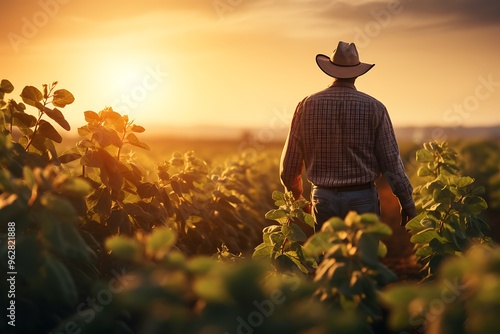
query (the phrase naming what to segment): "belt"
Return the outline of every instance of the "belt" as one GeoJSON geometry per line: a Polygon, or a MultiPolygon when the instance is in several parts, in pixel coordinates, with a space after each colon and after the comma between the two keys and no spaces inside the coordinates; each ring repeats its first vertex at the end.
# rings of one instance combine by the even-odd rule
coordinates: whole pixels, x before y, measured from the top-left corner
{"type": "Polygon", "coordinates": [[[323,186],[314,186],[315,189],[322,189],[334,191],[339,192],[344,192],[362,190],[368,189],[372,188],[374,182],[370,182],[368,183],[356,185],[342,186],[335,187],[323,186]]]}

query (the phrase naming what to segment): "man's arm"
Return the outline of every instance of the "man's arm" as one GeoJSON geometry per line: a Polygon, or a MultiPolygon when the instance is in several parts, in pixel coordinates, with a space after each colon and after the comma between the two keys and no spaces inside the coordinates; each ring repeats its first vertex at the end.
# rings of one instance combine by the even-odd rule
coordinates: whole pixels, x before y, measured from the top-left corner
{"type": "Polygon", "coordinates": [[[389,116],[386,110],[384,109],[383,115],[377,131],[377,138],[375,146],[377,159],[380,167],[394,194],[398,197],[401,207],[401,214],[402,218],[401,225],[404,225],[416,215],[416,210],[412,194],[413,188],[406,174],[403,163],[401,159],[393,127],[389,116]]]}
{"type": "Polygon", "coordinates": [[[300,198],[303,192],[302,177],[301,177],[303,169],[303,154],[300,145],[300,135],[299,131],[300,125],[300,120],[302,113],[303,100],[298,105],[294,114],[288,136],[285,143],[281,157],[280,166],[280,176],[282,183],[287,191],[291,191],[296,199],[300,198]]]}

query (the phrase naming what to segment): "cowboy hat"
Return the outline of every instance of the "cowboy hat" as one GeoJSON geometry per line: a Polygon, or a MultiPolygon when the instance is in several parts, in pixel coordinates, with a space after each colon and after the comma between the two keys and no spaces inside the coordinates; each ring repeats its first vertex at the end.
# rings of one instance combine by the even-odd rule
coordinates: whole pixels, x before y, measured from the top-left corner
{"type": "Polygon", "coordinates": [[[359,56],[356,47],[354,43],[348,43],[340,41],[336,49],[333,53],[331,57],[321,54],[316,55],[316,61],[321,70],[331,77],[338,78],[352,78],[360,76],[369,71],[375,64],[360,63],[359,56]]]}

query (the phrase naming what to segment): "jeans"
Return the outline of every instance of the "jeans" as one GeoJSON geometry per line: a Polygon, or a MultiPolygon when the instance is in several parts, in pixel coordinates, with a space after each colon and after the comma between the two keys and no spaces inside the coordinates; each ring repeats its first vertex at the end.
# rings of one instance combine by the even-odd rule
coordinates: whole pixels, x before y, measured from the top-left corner
{"type": "Polygon", "coordinates": [[[344,219],[349,211],[355,211],[359,214],[366,213],[375,213],[380,216],[380,203],[378,191],[374,184],[371,188],[352,191],[338,191],[329,189],[317,188],[313,188],[311,196],[312,198],[312,211],[316,224],[315,230],[317,231],[321,230],[323,223],[332,217],[336,216],[344,219]]]}

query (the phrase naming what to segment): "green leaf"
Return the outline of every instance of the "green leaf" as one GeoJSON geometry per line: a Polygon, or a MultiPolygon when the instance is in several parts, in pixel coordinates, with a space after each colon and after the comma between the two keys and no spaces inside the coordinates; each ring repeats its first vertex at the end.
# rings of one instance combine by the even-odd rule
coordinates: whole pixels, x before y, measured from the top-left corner
{"type": "Polygon", "coordinates": [[[412,236],[410,240],[413,243],[418,244],[422,244],[429,243],[432,239],[437,238],[441,238],[438,234],[435,229],[431,228],[430,228],[423,230],[412,236]]]}
{"type": "Polygon", "coordinates": [[[169,229],[164,228],[160,228],[154,230],[148,238],[146,245],[146,254],[151,257],[158,259],[163,258],[174,244],[175,244],[176,240],[176,236],[175,232],[169,229]]]}
{"type": "Polygon", "coordinates": [[[125,128],[125,117],[127,116],[123,116],[116,112],[111,109],[113,108],[105,108],[104,110],[100,111],[99,116],[100,114],[100,118],[104,123],[107,127],[111,127],[115,129],[117,131],[121,133],[124,132],[125,128]]]}
{"type": "Polygon", "coordinates": [[[46,192],[41,196],[40,203],[44,206],[59,218],[59,219],[64,221],[75,222],[77,217],[75,208],[73,206],[66,198],[46,192]]]}
{"type": "Polygon", "coordinates": [[[378,257],[383,258],[387,255],[388,251],[387,246],[381,241],[380,240],[377,253],[378,257]]]}
{"type": "Polygon", "coordinates": [[[91,193],[93,189],[89,183],[85,180],[81,178],[77,177],[69,177],[64,180],[64,182],[57,187],[57,191],[65,195],[75,197],[84,197],[91,193]]]}
{"type": "Polygon", "coordinates": [[[333,235],[333,233],[327,232],[321,232],[314,234],[308,239],[304,245],[304,251],[309,255],[313,256],[317,256],[325,252],[331,248],[333,243],[329,242],[333,235]]]}
{"type": "Polygon", "coordinates": [[[59,89],[54,92],[53,97],[52,103],[54,106],[64,108],[65,106],[74,102],[74,96],[70,92],[65,89],[59,89]]]}
{"type": "Polygon", "coordinates": [[[286,272],[292,270],[292,269],[295,265],[295,264],[292,259],[288,256],[284,254],[280,254],[275,260],[275,265],[278,270],[282,272],[286,272]]]}
{"type": "Polygon", "coordinates": [[[360,237],[358,244],[358,248],[362,259],[364,263],[371,267],[378,265],[378,260],[379,238],[372,234],[363,233],[360,237]]]}
{"type": "Polygon", "coordinates": [[[99,214],[106,215],[110,213],[112,204],[111,195],[109,189],[106,187],[101,187],[96,189],[93,193],[88,196],[86,200],[87,202],[87,206],[89,210],[99,214]]]}
{"type": "Polygon", "coordinates": [[[434,154],[431,152],[425,149],[421,149],[416,152],[416,161],[421,162],[430,162],[434,160],[434,154]]]}
{"type": "Polygon", "coordinates": [[[474,181],[474,179],[470,177],[466,176],[467,177],[462,177],[460,178],[458,183],[458,187],[462,188],[467,186],[473,183],[474,181]]]}
{"type": "Polygon", "coordinates": [[[45,107],[43,110],[47,116],[48,116],[55,121],[64,129],[70,132],[71,128],[71,127],[65,118],[61,111],[56,108],[52,109],[48,108],[45,107]]]}
{"type": "Polygon", "coordinates": [[[76,160],[80,159],[82,156],[81,154],[77,153],[66,153],[68,154],[64,154],[58,157],[59,161],[64,164],[69,163],[76,160]]]}
{"type": "MultiPolygon", "coordinates": [[[[123,207],[126,213],[131,216],[146,230],[150,229],[150,224],[155,220],[152,214],[143,210],[138,204],[134,203],[124,203],[123,207]]],[[[189,224],[189,222],[197,222],[201,220],[201,218],[197,216],[191,216],[186,219],[186,223],[189,224]]]]}
{"type": "Polygon", "coordinates": [[[129,261],[139,260],[142,256],[141,251],[141,247],[138,241],[130,238],[119,236],[114,236],[107,239],[105,243],[105,247],[110,251],[112,255],[122,260],[129,261]]]}
{"type": "Polygon", "coordinates": [[[346,230],[348,227],[344,220],[338,217],[333,217],[329,219],[323,224],[321,231],[323,232],[326,231],[332,232],[337,231],[346,230]]]}
{"type": "Polygon", "coordinates": [[[179,197],[183,197],[183,191],[180,183],[176,180],[172,180],[171,179],[170,184],[173,190],[179,197]]]}
{"type": "Polygon", "coordinates": [[[23,90],[20,96],[21,96],[23,101],[27,104],[35,107],[37,106],[37,102],[39,102],[43,99],[43,95],[42,94],[36,87],[32,86],[25,86],[23,90]]]}
{"type": "Polygon", "coordinates": [[[40,120],[38,130],[39,133],[45,137],[54,141],[55,142],[60,143],[62,142],[62,138],[61,136],[50,123],[44,120],[40,120]]]}
{"type": "Polygon", "coordinates": [[[5,93],[10,93],[14,90],[14,86],[11,83],[11,82],[5,79],[3,79],[0,83],[0,91],[4,92],[5,93]]]}
{"type": "Polygon", "coordinates": [[[13,121],[13,125],[17,126],[21,128],[29,128],[34,127],[37,121],[37,118],[29,114],[18,112],[16,112],[12,114],[13,121]]]}
{"type": "Polygon", "coordinates": [[[305,223],[311,227],[314,228],[315,224],[315,222],[314,218],[311,214],[305,213],[304,214],[303,219],[304,223],[305,223]]]}
{"type": "Polygon", "coordinates": [[[130,129],[130,131],[138,133],[141,133],[145,131],[145,128],[141,126],[133,124],[130,129]]]}
{"type": "MultiPolygon", "coordinates": [[[[98,126],[93,125],[89,125],[85,128],[93,133],[92,137],[102,148],[106,147],[110,145],[114,145],[116,147],[122,147],[122,141],[115,130],[106,128],[106,127],[98,125],[98,126]]],[[[79,134],[81,128],[83,132],[85,127],[79,128],[79,134]]]]}
{"type": "Polygon", "coordinates": [[[476,196],[467,196],[463,198],[462,203],[464,204],[463,211],[463,212],[468,213],[475,215],[479,215],[482,212],[487,209],[488,206],[486,202],[482,197],[476,196]]]}
{"type": "Polygon", "coordinates": [[[146,150],[150,150],[149,146],[146,144],[142,142],[140,142],[136,135],[133,133],[129,133],[126,137],[126,143],[142,148],[146,150]]]}
{"type": "Polygon", "coordinates": [[[89,123],[98,123],[100,120],[100,118],[98,114],[93,111],[92,111],[89,110],[84,112],[85,121],[89,123]]]}
{"type": "MultiPolygon", "coordinates": [[[[424,258],[434,253],[432,252],[437,252],[439,251],[428,245],[426,245],[416,250],[415,254],[417,257],[424,258]]],[[[433,241],[435,240],[441,245],[437,239],[434,239],[430,241],[433,241]]]]}
{"type": "Polygon", "coordinates": [[[145,182],[137,186],[137,191],[138,195],[142,198],[150,198],[155,196],[160,197],[159,192],[157,186],[154,184],[149,182],[145,182]]]}
{"type": "Polygon", "coordinates": [[[132,228],[130,219],[127,213],[122,209],[118,207],[114,207],[111,212],[111,213],[106,220],[106,224],[110,229],[112,233],[115,233],[131,235],[132,233],[132,228]]]}
{"type": "MultiPolygon", "coordinates": [[[[305,234],[299,226],[293,223],[292,223],[287,227],[289,227],[289,231],[288,235],[283,231],[283,232],[287,237],[288,238],[293,241],[304,242],[307,240],[307,236],[305,234]]],[[[284,225],[283,229],[286,227],[284,225]]]]}
{"type": "Polygon", "coordinates": [[[281,222],[281,221],[283,218],[287,218],[287,214],[284,210],[278,209],[272,209],[265,214],[265,218],[267,219],[274,220],[281,222]]]}
{"type": "Polygon", "coordinates": [[[257,260],[260,259],[266,259],[270,258],[271,254],[273,250],[273,246],[271,244],[267,243],[262,243],[256,247],[254,252],[253,253],[252,258],[257,260]]]}
{"type": "Polygon", "coordinates": [[[417,174],[419,177],[423,177],[427,176],[432,175],[432,173],[430,169],[426,166],[425,166],[418,168],[417,174]]]}
{"type": "Polygon", "coordinates": [[[282,200],[286,199],[284,197],[284,193],[283,193],[279,191],[273,191],[272,195],[272,199],[277,200],[282,200]]]}

